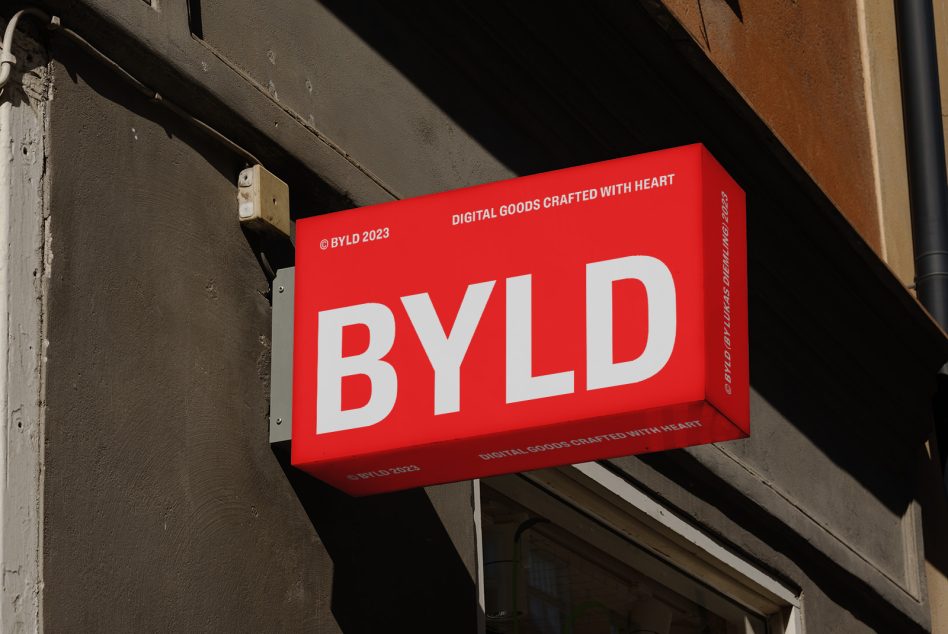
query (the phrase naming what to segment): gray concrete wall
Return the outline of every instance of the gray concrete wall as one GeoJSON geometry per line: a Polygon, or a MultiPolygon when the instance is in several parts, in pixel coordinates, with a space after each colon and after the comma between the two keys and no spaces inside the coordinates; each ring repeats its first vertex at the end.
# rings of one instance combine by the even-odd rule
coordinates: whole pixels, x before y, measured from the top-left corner
{"type": "MultiPolygon", "coordinates": [[[[673,68],[649,67],[649,44],[638,42],[636,53],[612,47],[606,25],[611,13],[632,34],[636,13],[617,10],[608,2],[589,10],[538,16],[509,5],[457,11],[431,6],[419,10],[378,2],[370,11],[340,2],[275,7],[202,1],[202,38],[282,105],[342,144],[360,164],[380,178],[390,191],[418,194],[558,165],[675,143],[678,139],[701,140],[713,146],[717,127],[699,99],[687,104],[661,93],[673,68]],[[628,88],[617,87],[602,66],[620,73],[628,88]]],[[[756,143],[730,139],[713,148],[750,192],[754,435],[746,441],[669,457],[717,474],[745,498],[755,499],[784,526],[791,526],[800,543],[820,543],[820,556],[836,563],[840,576],[814,574],[828,596],[856,580],[894,609],[860,608],[862,601],[837,598],[845,611],[860,613],[870,629],[888,622],[902,629],[928,620],[919,568],[920,515],[914,504],[916,463],[920,458],[935,359],[921,363],[891,336],[891,326],[872,310],[844,271],[835,271],[832,238],[823,249],[813,244],[805,215],[819,204],[795,191],[790,175],[751,168],[756,143]]],[[[829,101],[841,90],[860,105],[864,99],[858,45],[841,62],[835,51],[814,50],[802,67],[835,68],[846,80],[810,78],[829,101]]],[[[848,116],[853,108],[814,107],[787,113],[788,120],[767,119],[777,130],[803,130],[808,117],[866,127],[848,116]]],[[[821,160],[859,172],[825,188],[830,191],[872,182],[871,160],[849,161],[850,145],[835,144],[836,158],[822,154],[821,160]]],[[[857,34],[856,14],[839,12],[832,17],[857,34]]],[[[812,104],[806,90],[786,81],[781,88],[812,104]]],[[[769,31],[756,23],[745,27],[765,40],[769,31]]],[[[861,236],[875,245],[876,234],[864,229],[861,236]]],[[[868,157],[860,135],[850,140],[868,157]]],[[[819,22],[820,14],[812,11],[800,19],[819,22]]],[[[788,564],[760,555],[778,569],[788,564]]]]}
{"type": "Polygon", "coordinates": [[[45,626],[48,631],[376,631],[423,608],[453,631],[471,630],[476,607],[471,486],[467,483],[361,501],[350,500],[284,469],[267,444],[270,312],[267,281],[236,221],[235,181],[241,161],[115,80],[115,76],[66,43],[57,43],[53,70],[55,96],[50,115],[50,201],[52,260],[49,294],[44,559],[45,626]]]}
{"type": "Polygon", "coordinates": [[[0,486],[0,564],[2,571],[2,599],[0,603],[0,629],[10,632],[34,631],[41,626],[42,580],[41,564],[43,412],[43,324],[48,220],[45,214],[46,118],[50,89],[45,49],[34,40],[22,36],[13,43],[13,52],[20,62],[0,97],[0,470],[4,474],[0,486]]]}
{"type": "MultiPolygon", "coordinates": [[[[749,193],[753,437],[745,442],[616,461],[628,475],[734,549],[802,592],[807,632],[927,631],[919,492],[933,372],[945,359],[937,334],[895,279],[799,166],[728,86],[686,48],[691,39],[632,3],[596,2],[595,10],[526,16],[520,8],[488,6],[478,13],[436,4],[421,10],[394,3],[355,10],[348,3],[247,5],[239,12],[211,0],[201,3],[204,44],[190,35],[180,4],[158,12],[142,2],[111,7],[93,0],[72,4],[65,17],[89,26],[105,15],[97,43],[171,95],[231,96],[217,116],[202,99],[181,100],[264,157],[291,185],[297,215],[335,209],[348,197],[359,203],[422,193],[697,140],[705,142],[749,193]]],[[[120,84],[110,73],[56,37],[48,180],[53,260],[49,293],[44,567],[46,624],[51,630],[216,629],[375,632],[424,611],[418,630],[469,631],[474,621],[474,539],[470,484],[353,501],[285,468],[265,445],[269,315],[265,279],[235,221],[234,184],[241,160],[120,84]]]]}

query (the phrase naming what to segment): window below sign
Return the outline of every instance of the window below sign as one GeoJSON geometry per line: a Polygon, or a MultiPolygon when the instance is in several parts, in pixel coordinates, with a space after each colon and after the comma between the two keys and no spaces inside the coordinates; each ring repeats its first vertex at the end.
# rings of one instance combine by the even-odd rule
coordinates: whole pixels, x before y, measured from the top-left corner
{"type": "Polygon", "coordinates": [[[641,508],[577,469],[583,468],[594,476],[605,474],[606,485],[611,474],[598,464],[590,464],[482,480],[480,489],[485,631],[489,634],[786,634],[798,633],[793,594],[784,588],[766,587],[734,570],[726,560],[709,567],[709,557],[696,558],[692,548],[675,547],[694,535],[674,535],[674,526],[662,528],[647,518],[648,508],[641,508]],[[682,556],[694,558],[695,562],[681,561],[682,556]]]}

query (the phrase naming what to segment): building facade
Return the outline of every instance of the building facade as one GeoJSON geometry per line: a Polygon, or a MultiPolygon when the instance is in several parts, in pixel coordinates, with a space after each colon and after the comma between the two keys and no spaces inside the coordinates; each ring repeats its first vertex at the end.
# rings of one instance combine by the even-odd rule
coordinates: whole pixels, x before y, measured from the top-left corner
{"type": "MultiPolygon", "coordinates": [[[[2,631],[631,632],[692,633],[948,632],[948,507],[937,437],[937,372],[948,360],[946,336],[915,299],[911,208],[895,5],[889,0],[762,2],[747,0],[643,0],[559,5],[230,0],[47,0],[0,8],[4,23],[26,6],[11,44],[11,78],[0,94],[0,322],[3,484],[1,501],[2,631]],[[747,193],[752,436],[744,440],[353,499],[289,467],[285,454],[269,446],[272,272],[293,262],[291,244],[264,244],[237,223],[237,179],[241,169],[258,163],[287,183],[294,219],[695,142],[703,143],[747,193]]],[[[937,0],[934,13],[937,32],[948,35],[948,3],[937,0]]]]}

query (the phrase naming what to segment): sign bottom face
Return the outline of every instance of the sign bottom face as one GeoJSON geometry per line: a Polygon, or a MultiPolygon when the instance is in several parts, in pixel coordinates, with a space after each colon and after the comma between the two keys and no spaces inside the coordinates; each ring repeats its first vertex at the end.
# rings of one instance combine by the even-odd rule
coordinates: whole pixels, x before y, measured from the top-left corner
{"type": "Polygon", "coordinates": [[[439,443],[350,459],[344,462],[308,465],[303,470],[350,495],[359,496],[456,481],[456,473],[466,473],[468,478],[478,478],[515,472],[665,450],[747,437],[747,433],[737,427],[706,401],[582,421],[578,424],[563,424],[508,434],[500,438],[483,438],[472,441],[439,443]]]}
{"type": "Polygon", "coordinates": [[[700,144],[304,219],[297,221],[291,464],[348,493],[362,495],[740,438],[749,435],[746,246],[743,192],[700,144]]]}

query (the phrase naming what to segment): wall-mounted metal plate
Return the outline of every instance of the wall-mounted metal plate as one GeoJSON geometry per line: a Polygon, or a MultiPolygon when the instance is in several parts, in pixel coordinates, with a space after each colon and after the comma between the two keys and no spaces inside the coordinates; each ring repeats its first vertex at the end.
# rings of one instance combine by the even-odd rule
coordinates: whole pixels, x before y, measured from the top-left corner
{"type": "Polygon", "coordinates": [[[289,237],[291,233],[291,222],[289,210],[289,189],[286,183],[260,165],[255,165],[241,171],[238,178],[238,216],[241,223],[248,228],[260,232],[289,237]]]}
{"type": "Polygon", "coordinates": [[[293,334],[293,317],[295,266],[278,270],[273,284],[272,301],[270,426],[269,440],[271,444],[291,441],[293,334]]]}

